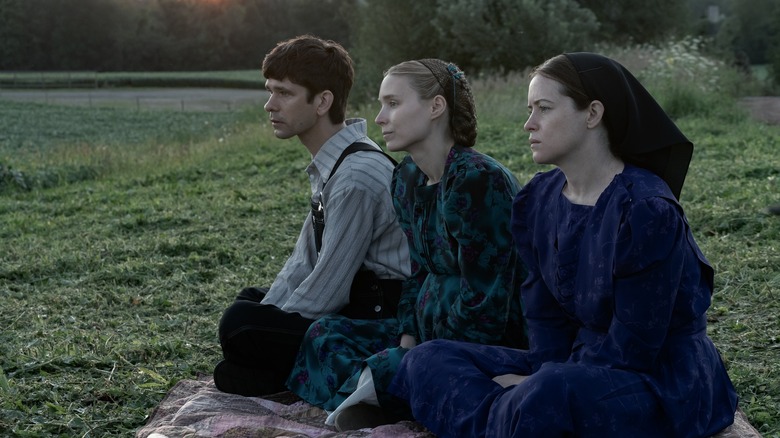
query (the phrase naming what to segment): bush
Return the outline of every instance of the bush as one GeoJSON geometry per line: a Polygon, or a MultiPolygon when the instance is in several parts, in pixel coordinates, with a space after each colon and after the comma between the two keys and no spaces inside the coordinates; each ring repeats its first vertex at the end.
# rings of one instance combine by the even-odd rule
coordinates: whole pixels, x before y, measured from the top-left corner
{"type": "Polygon", "coordinates": [[[729,63],[715,57],[708,52],[710,41],[702,38],[687,37],[658,44],[646,44],[623,47],[601,46],[599,50],[606,55],[618,60],[634,74],[673,118],[692,116],[712,117],[717,115],[723,117],[733,117],[737,98],[745,95],[760,94],[761,84],[749,75],[729,63]]]}
{"type": "Polygon", "coordinates": [[[22,172],[0,163],[0,191],[6,190],[8,188],[14,188],[28,190],[32,187],[28,182],[28,180],[22,172]]]}
{"type": "Polygon", "coordinates": [[[349,48],[356,64],[356,82],[351,100],[357,104],[375,98],[384,70],[401,61],[430,57],[439,58],[457,63],[471,78],[480,73],[498,73],[503,74],[521,71],[565,50],[583,50],[593,39],[598,27],[594,14],[573,0],[552,0],[545,2],[530,0],[460,0],[428,2],[409,0],[386,1],[382,0],[365,0],[354,10],[353,47],[349,48]]]}
{"type": "Polygon", "coordinates": [[[768,55],[769,63],[768,67],[769,73],[768,80],[773,81],[774,89],[777,93],[780,88],[780,41],[775,47],[771,49],[768,55]]]}

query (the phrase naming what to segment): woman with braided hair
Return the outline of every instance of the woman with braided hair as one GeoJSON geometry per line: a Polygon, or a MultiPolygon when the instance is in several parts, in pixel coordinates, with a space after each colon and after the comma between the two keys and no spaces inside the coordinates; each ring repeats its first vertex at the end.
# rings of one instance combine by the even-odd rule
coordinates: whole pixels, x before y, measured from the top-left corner
{"type": "Polygon", "coordinates": [[[379,93],[381,109],[375,120],[390,151],[408,154],[395,170],[391,189],[398,220],[408,239],[413,273],[404,283],[397,318],[380,320],[352,320],[338,315],[326,316],[312,324],[305,337],[294,368],[288,380],[288,387],[306,401],[332,412],[327,421],[341,430],[352,430],[410,418],[409,406],[386,391],[403,356],[420,343],[434,339],[445,339],[521,348],[527,343],[518,289],[525,272],[516,255],[510,231],[511,203],[520,186],[508,170],[492,158],[473,149],[478,134],[474,100],[465,75],[455,64],[436,59],[423,59],[400,63],[386,71],[379,93]]]}

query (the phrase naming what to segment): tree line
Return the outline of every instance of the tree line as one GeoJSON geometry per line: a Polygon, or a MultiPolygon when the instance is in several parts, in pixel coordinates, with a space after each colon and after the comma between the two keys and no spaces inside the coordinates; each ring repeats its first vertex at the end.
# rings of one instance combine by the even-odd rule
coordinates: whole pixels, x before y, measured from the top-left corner
{"type": "Polygon", "coordinates": [[[185,70],[212,70],[256,68],[267,50],[278,40],[299,32],[321,33],[326,37],[338,40],[348,39],[349,33],[341,14],[334,14],[332,9],[350,1],[252,0],[0,0],[0,70],[178,71],[185,70]]]}
{"type": "Polygon", "coordinates": [[[263,57],[278,41],[304,32],[339,41],[350,50],[359,67],[375,71],[402,60],[429,56],[453,59],[470,72],[488,71],[508,72],[525,68],[561,51],[588,50],[595,42],[632,43],[654,42],[672,36],[697,34],[711,37],[728,56],[739,55],[743,62],[764,63],[780,57],[780,3],[775,0],[653,0],[411,0],[0,0],[0,70],[180,71],[259,68],[263,57]],[[712,17],[713,6],[717,6],[717,16],[712,17]]]}

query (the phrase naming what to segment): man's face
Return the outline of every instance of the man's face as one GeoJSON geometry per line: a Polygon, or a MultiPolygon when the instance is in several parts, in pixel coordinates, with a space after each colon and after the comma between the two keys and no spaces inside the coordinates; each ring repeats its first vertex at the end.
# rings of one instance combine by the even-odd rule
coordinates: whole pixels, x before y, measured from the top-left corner
{"type": "Polygon", "coordinates": [[[282,139],[304,135],[314,126],[317,120],[317,104],[318,100],[316,96],[308,102],[306,88],[287,79],[281,80],[267,79],[265,85],[270,94],[269,99],[263,108],[269,113],[272,126],[276,137],[282,139]]]}

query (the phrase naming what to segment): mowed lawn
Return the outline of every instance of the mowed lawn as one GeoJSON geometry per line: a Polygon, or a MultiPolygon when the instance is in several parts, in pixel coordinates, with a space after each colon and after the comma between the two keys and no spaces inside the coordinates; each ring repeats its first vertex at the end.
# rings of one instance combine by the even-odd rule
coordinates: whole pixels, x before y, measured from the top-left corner
{"type": "MultiPolygon", "coordinates": [[[[285,141],[274,139],[261,107],[225,113],[192,113],[122,109],[61,107],[0,101],[0,374],[0,436],[131,436],[176,381],[209,373],[221,356],[215,332],[220,315],[243,286],[269,284],[289,253],[308,209],[306,165],[310,159],[296,139],[285,141]]],[[[716,289],[709,315],[709,332],[723,356],[749,419],[767,437],[780,437],[780,303],[780,217],[765,213],[766,206],[780,202],[779,128],[753,122],[734,106],[726,111],[678,118],[680,127],[697,146],[681,199],[700,246],[716,269],[716,289]]],[[[525,113],[524,90],[510,89],[510,116],[493,116],[490,106],[508,92],[474,87],[481,114],[478,148],[505,163],[524,182],[543,168],[532,163],[521,127],[525,113]]],[[[369,119],[372,138],[382,141],[373,121],[377,109],[370,105],[352,111],[369,119]]]]}

